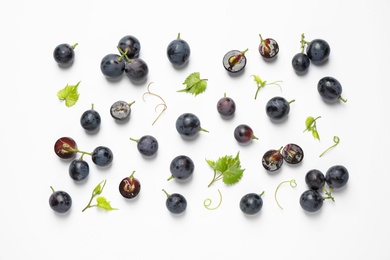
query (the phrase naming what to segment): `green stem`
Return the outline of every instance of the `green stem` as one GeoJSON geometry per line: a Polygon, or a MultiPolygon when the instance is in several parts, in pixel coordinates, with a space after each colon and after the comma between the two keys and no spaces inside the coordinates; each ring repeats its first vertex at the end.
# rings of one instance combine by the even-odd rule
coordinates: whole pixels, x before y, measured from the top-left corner
{"type": "Polygon", "coordinates": [[[290,183],[290,185],[293,189],[294,188],[297,186],[296,180],[295,182],[295,179],[291,179],[293,180],[284,181],[279,184],[276,189],[274,195],[275,200],[278,206],[283,210],[282,206],[279,203],[277,199],[277,193],[281,185],[285,183],[290,183]]]}
{"type": "Polygon", "coordinates": [[[333,140],[334,142],[334,144],[328,148],[323,152],[321,153],[319,157],[321,157],[329,150],[333,148],[339,144],[340,140],[340,138],[338,136],[334,136],[333,140]]]}
{"type": "Polygon", "coordinates": [[[305,36],[303,32],[301,36],[301,42],[300,40],[301,46],[301,52],[304,53],[304,49],[306,45],[310,43],[310,42],[305,41],[305,36]]]}
{"type": "Polygon", "coordinates": [[[290,104],[296,101],[295,100],[295,99],[288,102],[290,104]]]}
{"type": "Polygon", "coordinates": [[[166,195],[168,197],[171,195],[169,194],[164,190],[166,189],[162,189],[162,190],[166,195]]]}
{"type": "Polygon", "coordinates": [[[340,96],[339,99],[340,100],[345,103],[347,102],[347,99],[345,99],[340,96]]]}
{"type": "Polygon", "coordinates": [[[53,193],[55,192],[54,188],[51,186],[50,187],[53,193]]]}
{"type": "Polygon", "coordinates": [[[168,181],[169,181],[175,178],[172,174],[167,180],[168,181]]]}
{"type": "Polygon", "coordinates": [[[138,143],[139,141],[139,139],[135,139],[130,137],[130,141],[131,140],[138,143]]]}
{"type": "Polygon", "coordinates": [[[218,190],[219,195],[220,199],[220,200],[218,204],[218,205],[213,208],[210,208],[211,203],[212,205],[212,200],[210,198],[206,198],[204,201],[204,206],[205,208],[210,210],[214,210],[220,207],[220,206],[222,202],[222,195],[219,189],[218,190]]]}
{"type": "Polygon", "coordinates": [[[331,186],[328,191],[323,185],[322,189],[325,193],[327,196],[322,198],[324,199],[322,200],[331,199],[334,203],[335,201],[335,200],[333,196],[332,195],[333,188],[331,186]]]}
{"type": "Polygon", "coordinates": [[[201,128],[200,127],[200,131],[206,132],[209,133],[209,131],[205,129],[201,128]]]}
{"type": "Polygon", "coordinates": [[[72,47],[70,48],[75,49],[75,47],[79,44],[77,43],[74,44],[70,46],[72,47]]]}

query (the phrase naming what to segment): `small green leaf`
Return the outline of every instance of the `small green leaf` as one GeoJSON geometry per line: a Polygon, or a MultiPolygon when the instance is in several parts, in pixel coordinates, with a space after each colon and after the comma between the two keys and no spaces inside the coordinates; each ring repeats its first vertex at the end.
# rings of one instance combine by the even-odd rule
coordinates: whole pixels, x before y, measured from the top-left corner
{"type": "Polygon", "coordinates": [[[94,189],[93,192],[93,196],[100,195],[102,192],[106,183],[106,180],[104,180],[98,184],[94,189]]]}
{"type": "Polygon", "coordinates": [[[234,158],[230,155],[228,155],[221,157],[215,162],[208,160],[206,160],[210,166],[214,169],[214,177],[209,186],[216,181],[222,179],[222,181],[226,184],[231,185],[236,183],[240,181],[242,177],[245,170],[241,168],[241,166],[239,156],[239,151],[236,156],[234,158]],[[216,175],[218,171],[219,175],[216,175]]]}
{"type": "Polygon", "coordinates": [[[306,128],[306,130],[310,131],[308,130],[310,130],[312,125],[314,121],[314,117],[310,116],[308,117],[307,118],[305,122],[306,128]]]}
{"type": "Polygon", "coordinates": [[[57,92],[57,97],[61,100],[65,100],[65,103],[67,107],[71,107],[71,106],[75,105],[78,100],[79,97],[78,88],[80,81],[75,85],[67,85],[62,89],[57,92]]]}
{"type": "Polygon", "coordinates": [[[318,132],[316,130],[312,130],[312,134],[314,138],[320,140],[320,138],[318,132]]]}
{"type": "Polygon", "coordinates": [[[201,79],[200,77],[200,73],[198,72],[194,72],[187,77],[183,83],[183,85],[186,85],[186,88],[180,90],[177,92],[183,92],[195,95],[196,96],[199,94],[203,93],[206,90],[207,86],[207,79],[201,79]]]}
{"type": "Polygon", "coordinates": [[[206,159],[206,161],[211,168],[215,169],[216,165],[215,161],[209,160],[206,159]]]}
{"type": "Polygon", "coordinates": [[[97,204],[96,206],[99,208],[109,211],[110,210],[117,210],[117,209],[112,207],[110,204],[110,203],[105,197],[101,196],[100,196],[96,198],[97,204]]]}

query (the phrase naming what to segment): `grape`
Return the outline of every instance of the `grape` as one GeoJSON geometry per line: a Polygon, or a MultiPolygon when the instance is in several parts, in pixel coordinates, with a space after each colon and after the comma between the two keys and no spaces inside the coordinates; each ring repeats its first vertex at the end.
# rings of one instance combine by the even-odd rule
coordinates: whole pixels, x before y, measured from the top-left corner
{"type": "Polygon", "coordinates": [[[141,185],[139,180],[133,176],[134,174],[134,172],[128,177],[123,178],[119,185],[119,191],[121,195],[125,198],[130,199],[135,198],[139,193],[141,189],[141,185]]]}
{"type": "Polygon", "coordinates": [[[72,199],[70,195],[67,192],[63,191],[54,191],[54,190],[51,186],[52,191],[53,191],[49,198],[49,204],[52,209],[56,212],[61,213],[65,213],[69,211],[72,205],[72,199]]]}
{"type": "Polygon", "coordinates": [[[321,209],[323,205],[323,198],[319,192],[315,190],[307,190],[301,194],[300,199],[300,204],[303,209],[308,212],[315,212],[321,209]]]}
{"type": "Polygon", "coordinates": [[[156,154],[158,150],[158,142],[156,138],[150,135],[147,135],[143,136],[137,140],[138,139],[129,138],[132,140],[136,142],[137,142],[137,148],[139,152],[143,155],[148,157],[152,156],[156,154]]]}
{"type": "Polygon", "coordinates": [[[310,64],[310,60],[308,56],[306,54],[302,53],[297,53],[292,59],[292,66],[296,73],[299,74],[304,74],[308,71],[310,64]]]}
{"type": "Polygon", "coordinates": [[[303,159],[304,157],[304,153],[301,147],[295,144],[291,143],[286,145],[285,145],[281,152],[282,155],[284,160],[288,163],[291,164],[296,164],[300,163],[303,159]]]}
{"type": "Polygon", "coordinates": [[[245,52],[249,49],[243,50],[245,51],[232,50],[226,53],[223,58],[223,65],[226,70],[231,73],[237,73],[242,71],[245,67],[247,62],[247,57],[246,59],[245,52]]]}
{"type": "Polygon", "coordinates": [[[174,67],[179,67],[179,68],[184,66],[188,63],[191,52],[189,44],[184,40],[180,38],[180,34],[179,32],[177,39],[174,40],[170,42],[167,48],[167,57],[174,67]]]}
{"type": "Polygon", "coordinates": [[[101,122],[101,118],[99,113],[95,110],[94,111],[94,107],[92,104],[92,109],[86,110],[82,115],[80,119],[80,123],[83,128],[87,131],[92,132],[98,130],[100,126],[101,122]]]}
{"type": "Polygon", "coordinates": [[[321,63],[328,59],[328,58],[330,54],[330,47],[328,43],[324,40],[320,39],[311,40],[306,49],[306,52],[309,59],[315,63],[321,63]]]}
{"type": "Polygon", "coordinates": [[[329,168],[326,173],[325,176],[326,183],[331,187],[335,189],[338,189],[346,185],[349,179],[349,173],[345,166],[340,165],[336,165],[329,168]]]}
{"type": "Polygon", "coordinates": [[[109,54],[105,56],[104,56],[102,60],[101,61],[100,68],[104,76],[109,79],[117,79],[123,75],[125,68],[125,63],[124,58],[116,54],[109,54]]]}
{"type": "Polygon", "coordinates": [[[283,157],[280,151],[281,149],[278,150],[272,149],[265,152],[262,158],[262,164],[264,168],[268,171],[273,172],[279,169],[280,169],[283,164],[283,157]]]}
{"type": "Polygon", "coordinates": [[[229,117],[233,116],[236,110],[236,105],[233,99],[228,97],[225,96],[218,100],[217,105],[217,110],[220,115],[224,117],[229,117]]]}
{"type": "Polygon", "coordinates": [[[104,167],[104,166],[108,166],[113,160],[113,154],[111,150],[107,147],[103,146],[99,146],[95,148],[92,153],[92,160],[96,165],[104,167]]]}
{"type": "Polygon", "coordinates": [[[135,103],[135,101],[134,101],[130,103],[123,101],[115,101],[110,108],[110,113],[113,118],[120,121],[125,121],[125,120],[130,118],[131,112],[131,105],[135,103]]]}
{"type": "Polygon", "coordinates": [[[181,155],[177,156],[171,161],[170,166],[170,171],[172,175],[168,180],[172,179],[173,178],[180,180],[185,180],[192,176],[195,167],[194,163],[191,158],[185,155],[181,155]]]}
{"type": "Polygon", "coordinates": [[[74,48],[77,46],[77,43],[71,46],[71,45],[64,43],[63,44],[59,44],[54,50],[53,55],[55,60],[59,65],[64,66],[69,66],[73,63],[75,56],[74,48]]]}
{"type": "Polygon", "coordinates": [[[323,186],[324,188],[325,182],[325,178],[324,174],[320,171],[316,169],[312,169],[306,173],[305,180],[305,181],[309,188],[313,190],[317,190],[322,189],[323,186]]]}
{"type": "Polygon", "coordinates": [[[279,51],[279,46],[275,39],[269,38],[263,39],[261,35],[259,35],[260,37],[260,42],[258,50],[259,50],[260,55],[264,58],[268,60],[273,58],[277,55],[279,51]]]}
{"type": "Polygon", "coordinates": [[[254,193],[248,193],[241,198],[239,205],[242,212],[248,215],[253,215],[259,212],[261,209],[263,205],[263,201],[261,197],[261,195],[254,193]]]}
{"type": "Polygon", "coordinates": [[[288,102],[285,98],[277,96],[272,98],[267,102],[266,107],[266,113],[269,118],[273,120],[279,121],[285,118],[286,118],[290,111],[290,103],[294,102],[294,100],[288,102]]]}
{"type": "Polygon", "coordinates": [[[69,137],[60,137],[55,143],[54,147],[54,151],[57,155],[58,156],[63,159],[69,159],[74,157],[77,152],[77,145],[74,139],[73,139],[69,137]]]}
{"type": "Polygon", "coordinates": [[[180,135],[188,137],[192,137],[196,135],[199,131],[203,131],[207,132],[208,131],[202,128],[201,127],[200,119],[195,115],[191,113],[184,113],[178,117],[176,121],[176,129],[180,135]]]}
{"type": "Polygon", "coordinates": [[[237,126],[234,131],[234,136],[237,142],[241,143],[242,144],[247,144],[253,139],[258,139],[254,134],[254,133],[251,127],[245,124],[241,124],[237,126]]]}
{"type": "Polygon", "coordinates": [[[80,158],[80,159],[73,160],[69,166],[69,174],[72,179],[76,181],[81,181],[87,178],[89,174],[89,167],[88,163],[80,158]]]}
{"type": "Polygon", "coordinates": [[[136,83],[140,83],[144,82],[147,78],[149,70],[148,67],[147,63],[143,60],[139,58],[133,58],[128,62],[126,63],[124,71],[127,76],[132,82],[136,83]]]}
{"type": "Polygon", "coordinates": [[[320,95],[324,101],[330,102],[334,102],[338,100],[342,100],[343,102],[347,102],[341,97],[342,91],[342,86],[338,80],[332,77],[327,76],[320,79],[317,85],[317,89],[320,95]]]}
{"type": "Polygon", "coordinates": [[[120,39],[118,43],[118,47],[121,51],[121,52],[125,53],[128,58],[130,59],[137,58],[139,55],[141,48],[141,46],[139,40],[134,36],[130,35],[126,35],[120,39]]]}
{"type": "Polygon", "coordinates": [[[176,214],[180,214],[184,212],[186,210],[187,206],[187,201],[184,196],[178,193],[169,194],[164,190],[163,190],[167,196],[166,203],[166,207],[171,213],[176,214]]]}

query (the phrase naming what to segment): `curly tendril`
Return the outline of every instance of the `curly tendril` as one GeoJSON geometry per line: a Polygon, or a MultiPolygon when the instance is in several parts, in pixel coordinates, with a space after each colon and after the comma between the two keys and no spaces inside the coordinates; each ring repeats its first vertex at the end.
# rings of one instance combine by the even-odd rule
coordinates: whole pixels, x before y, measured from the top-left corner
{"type": "Polygon", "coordinates": [[[293,188],[297,187],[297,183],[296,183],[295,179],[291,179],[293,180],[289,180],[281,182],[277,187],[275,191],[274,197],[277,204],[281,209],[283,209],[281,205],[279,203],[277,199],[277,196],[276,196],[279,189],[282,184],[286,183],[290,183],[290,186],[293,188]]]}
{"type": "Polygon", "coordinates": [[[150,91],[150,85],[154,82],[150,82],[147,87],[147,92],[144,93],[142,97],[145,102],[145,95],[148,94],[154,96],[158,98],[163,102],[161,103],[156,105],[155,110],[156,113],[158,108],[158,107],[162,106],[163,108],[162,110],[157,117],[153,122],[152,124],[153,126],[158,119],[159,119],[162,114],[167,108],[166,102],[164,100],[161,96],[157,94],[150,91]]]}
{"type": "Polygon", "coordinates": [[[204,206],[205,208],[210,210],[214,210],[220,207],[220,206],[222,202],[222,195],[219,189],[218,188],[219,197],[220,195],[220,200],[217,206],[216,206],[212,208],[209,206],[212,204],[212,200],[210,198],[206,198],[204,201],[204,206]]]}
{"type": "Polygon", "coordinates": [[[334,144],[335,145],[333,145],[328,148],[322,153],[318,156],[321,157],[326,153],[326,152],[332,148],[333,148],[339,144],[340,140],[341,139],[337,136],[334,136],[333,138],[334,144]]]}

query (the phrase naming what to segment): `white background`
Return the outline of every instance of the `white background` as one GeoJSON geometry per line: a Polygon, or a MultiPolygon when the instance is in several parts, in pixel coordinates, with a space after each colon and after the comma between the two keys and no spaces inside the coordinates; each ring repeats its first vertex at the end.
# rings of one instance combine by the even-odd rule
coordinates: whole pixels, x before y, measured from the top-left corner
{"type": "Polygon", "coordinates": [[[388,204],[388,189],[390,182],[388,167],[389,150],[388,81],[390,53],[388,49],[390,4],[387,0],[329,1],[131,1],[9,1],[1,4],[1,115],[0,156],[2,164],[0,187],[0,259],[285,259],[289,257],[304,259],[389,259],[390,230],[388,204]],[[100,71],[100,61],[107,53],[116,53],[116,46],[120,38],[130,33],[141,41],[141,57],[148,63],[150,72],[146,83],[136,87],[125,76],[118,82],[107,81],[100,71]],[[299,195],[307,189],[303,178],[307,171],[314,168],[324,171],[337,163],[348,167],[350,179],[346,187],[334,193],[336,202],[326,201],[318,214],[306,214],[299,205],[299,195]],[[53,152],[54,141],[63,136],[69,136],[75,139],[80,149],[90,151],[100,144],[110,147],[114,154],[114,163],[107,169],[97,168],[87,155],[91,173],[86,182],[77,185],[68,175],[68,161],[61,161],[53,152]],[[321,66],[311,66],[306,76],[296,76],[291,66],[291,59],[300,49],[300,36],[303,32],[309,40],[317,38],[325,39],[332,46],[329,61],[321,66]],[[291,143],[298,143],[305,151],[304,162],[295,168],[285,164],[279,172],[270,175],[263,168],[260,160],[265,151],[291,143]],[[245,171],[242,180],[232,187],[219,182],[208,188],[213,172],[204,159],[214,159],[226,155],[235,155],[238,151],[245,171]],[[166,56],[166,47],[179,33],[192,46],[189,65],[181,70],[173,69],[166,56]],[[330,105],[322,102],[315,85],[322,76],[333,76],[343,84],[343,97],[349,102],[330,105]],[[175,130],[175,120],[183,112],[192,112],[200,118],[202,125],[210,133],[202,133],[194,140],[183,140],[175,130]],[[187,182],[168,181],[170,161],[179,154],[189,155],[195,163],[194,176],[187,182]],[[276,94],[294,100],[287,120],[279,124],[272,123],[265,114],[265,103],[276,94]],[[238,77],[230,77],[222,65],[222,58],[226,51],[247,49],[248,62],[244,73],[238,77]],[[108,182],[102,194],[119,210],[108,212],[93,208],[81,213],[93,189],[104,178],[108,182]],[[49,208],[50,187],[70,193],[73,199],[72,211],[61,217],[49,208]],[[148,160],[140,155],[130,137],[137,138],[145,134],[155,135],[161,147],[156,158],[148,160]],[[59,43],[77,43],[75,63],[68,69],[59,68],[53,58],[53,50],[59,43]],[[264,205],[259,215],[246,217],[237,206],[244,193],[263,192],[264,205]],[[177,93],[186,77],[196,71],[209,80],[206,92],[196,97],[185,93],[177,93]],[[142,184],[141,194],[133,201],[126,201],[118,192],[119,182],[133,171],[142,184]],[[165,207],[165,196],[161,189],[184,194],[189,206],[183,216],[172,216],[165,207]],[[101,130],[95,134],[87,134],[79,124],[80,115],[93,104],[102,117],[101,130]],[[273,63],[266,63],[258,53],[259,33],[277,40],[280,46],[278,57],[273,63]],[[135,101],[130,121],[125,124],[117,124],[109,114],[110,105],[117,100],[135,101]],[[223,120],[216,111],[216,103],[225,93],[237,102],[237,112],[232,120],[223,120]],[[70,108],[56,98],[56,93],[67,84],[75,84],[79,81],[80,100],[70,108]],[[233,137],[234,127],[242,123],[250,125],[259,139],[246,146],[239,145],[233,137]],[[153,110],[160,101],[152,96],[141,97],[151,81],[150,89],[164,98],[168,108],[154,126],[150,124],[158,114],[153,110]],[[282,93],[277,86],[265,86],[254,101],[256,86],[252,77],[253,73],[268,81],[282,80],[282,93]],[[321,116],[317,124],[321,142],[304,131],[306,116],[321,116]],[[204,208],[203,200],[211,197],[215,206],[218,202],[218,188],[224,197],[219,209],[211,211],[204,208]],[[278,199],[284,209],[278,208],[273,193],[280,182],[295,179],[299,185],[294,189],[286,183],[279,188],[278,199]],[[340,144],[320,158],[319,154],[333,143],[333,135],[340,137],[340,144]]]}

